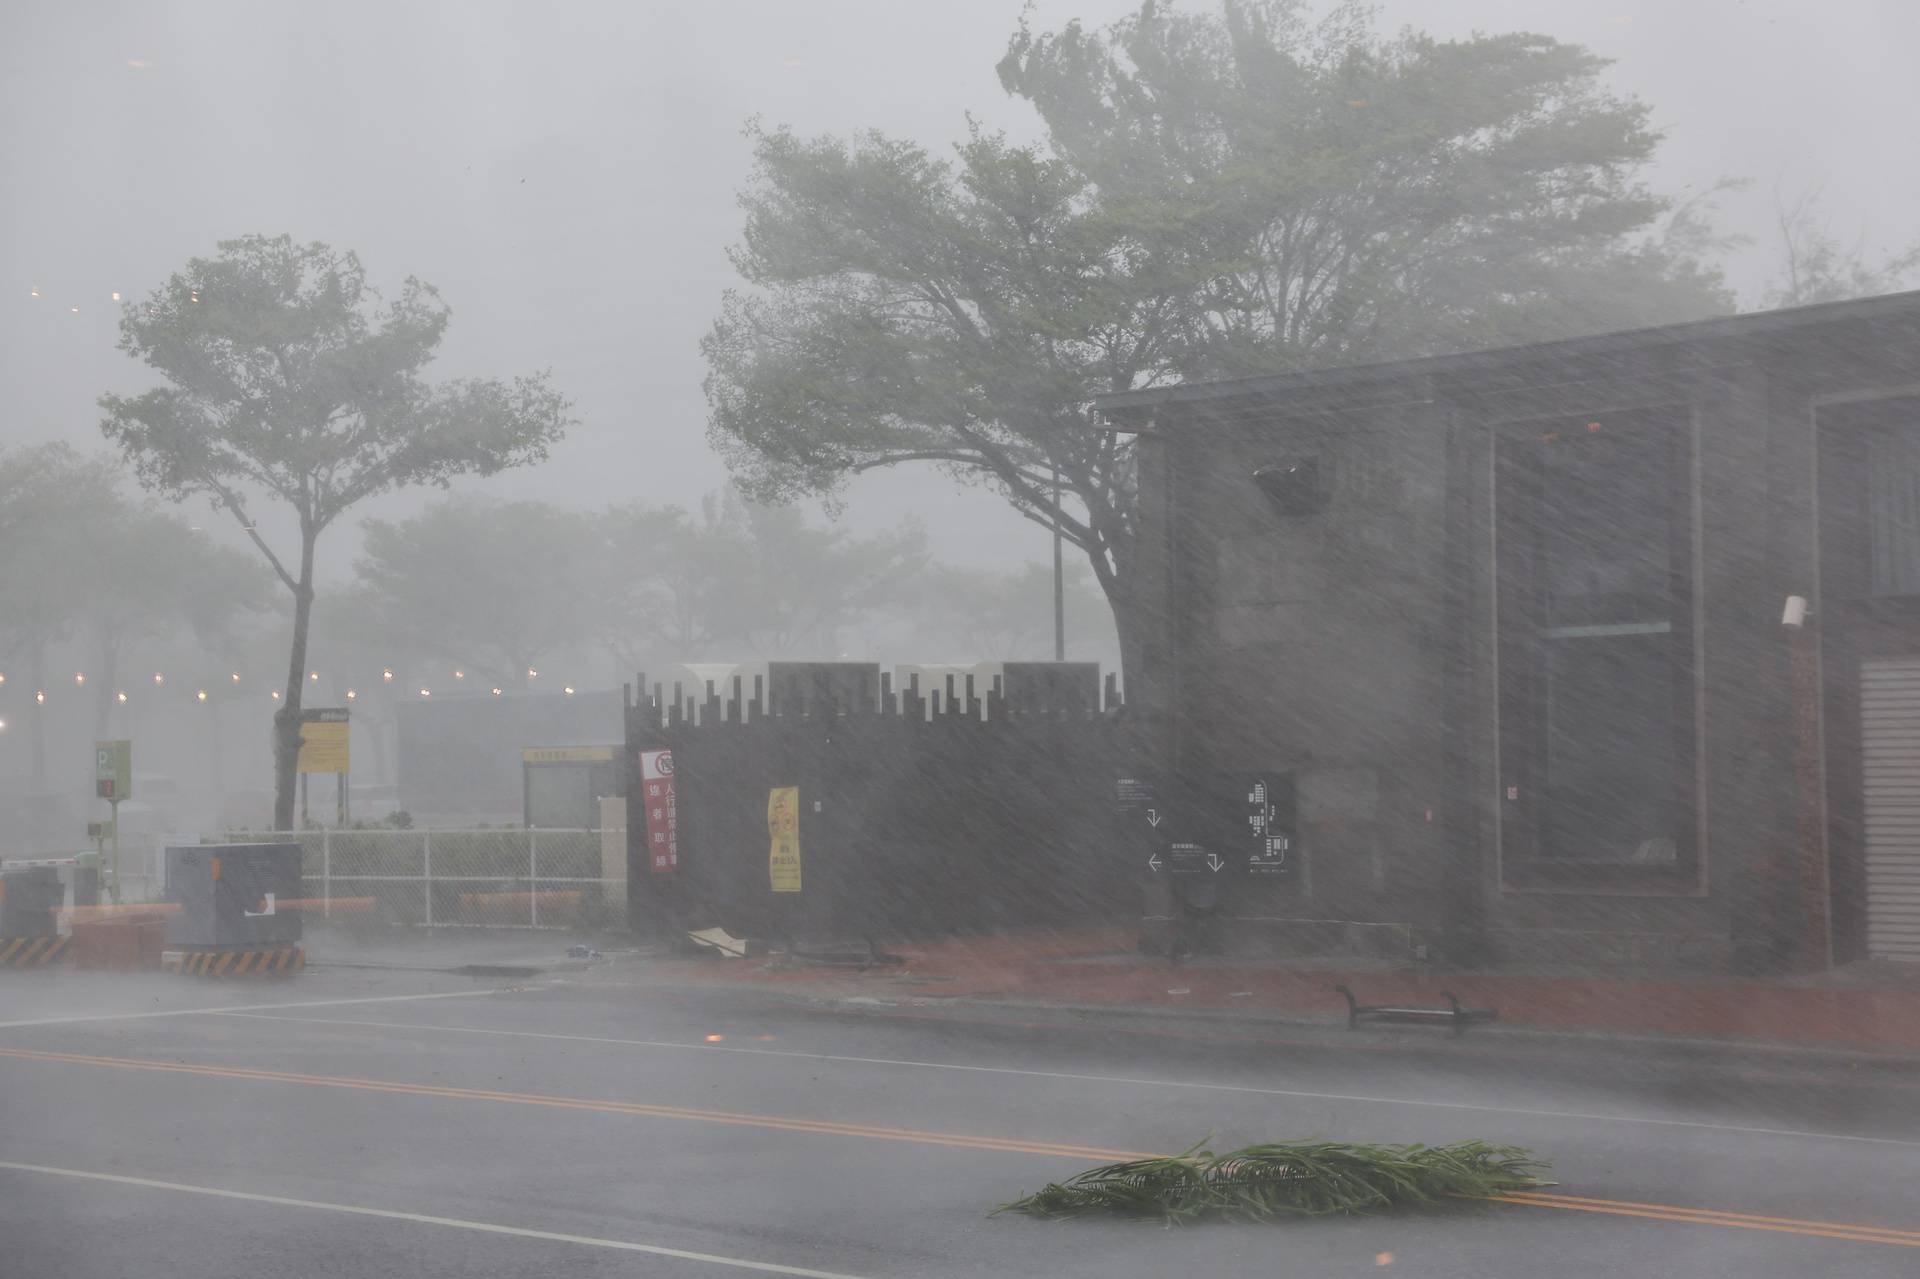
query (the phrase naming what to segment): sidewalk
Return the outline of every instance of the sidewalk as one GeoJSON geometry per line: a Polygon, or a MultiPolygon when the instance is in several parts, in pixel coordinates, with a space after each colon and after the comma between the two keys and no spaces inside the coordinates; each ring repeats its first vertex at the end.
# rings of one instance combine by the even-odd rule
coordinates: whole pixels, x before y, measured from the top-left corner
{"type": "Polygon", "coordinates": [[[1500,1024],[1550,1030],[1759,1040],[1804,1046],[1920,1052],[1920,971],[1881,970],[1849,971],[1818,978],[1742,979],[1567,975],[1366,965],[1363,960],[1191,961],[1177,965],[1130,951],[1132,931],[1115,931],[969,939],[888,946],[907,963],[858,974],[846,969],[772,965],[757,959],[691,963],[686,971],[696,979],[842,987],[851,980],[897,997],[994,1000],[1172,1010],[1232,1010],[1255,1016],[1321,1016],[1344,1023],[1345,1001],[1332,987],[1346,983],[1364,1003],[1444,1004],[1439,992],[1449,989],[1466,1006],[1496,1008],[1500,1024]]]}

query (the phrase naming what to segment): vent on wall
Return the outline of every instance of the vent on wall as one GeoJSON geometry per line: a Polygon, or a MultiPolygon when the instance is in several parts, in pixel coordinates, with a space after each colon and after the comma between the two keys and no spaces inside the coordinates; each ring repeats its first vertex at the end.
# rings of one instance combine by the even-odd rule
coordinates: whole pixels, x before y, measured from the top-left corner
{"type": "Polygon", "coordinates": [[[1305,457],[1289,460],[1255,470],[1252,478],[1282,516],[1298,516],[1314,514],[1326,506],[1326,494],[1321,481],[1318,457],[1305,457]]]}

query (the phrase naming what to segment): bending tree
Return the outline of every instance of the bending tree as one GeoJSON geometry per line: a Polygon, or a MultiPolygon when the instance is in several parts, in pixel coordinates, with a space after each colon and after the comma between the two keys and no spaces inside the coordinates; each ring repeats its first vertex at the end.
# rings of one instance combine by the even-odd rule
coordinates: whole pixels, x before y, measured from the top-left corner
{"type": "Polygon", "coordinates": [[[1100,428],[1092,397],[1185,378],[1269,372],[1407,356],[1685,318],[1730,308],[1716,274],[1697,265],[1703,228],[1637,182],[1658,141],[1642,105],[1608,96],[1597,82],[1603,60],[1545,37],[1513,34],[1442,43],[1414,33],[1381,40],[1355,5],[1312,25],[1289,0],[1228,0],[1221,14],[1179,14],[1151,1],[1107,31],[1016,32],[999,70],[1003,86],[1038,110],[1047,141],[1029,148],[974,129],[950,162],[874,132],[843,140],[758,130],[736,267],[749,289],[729,293],[705,342],[711,436],[747,492],[762,500],[833,490],[860,471],[923,462],[1002,493],[1019,513],[1080,547],[1113,608],[1125,664],[1138,653],[1133,601],[1134,473],[1131,442],[1100,428]]]}
{"type": "Polygon", "coordinates": [[[317,539],[343,512],[362,500],[405,485],[445,485],[458,474],[487,474],[541,460],[569,424],[568,405],[541,374],[501,381],[461,379],[433,387],[421,375],[443,338],[449,314],[433,288],[410,277],[390,304],[368,285],[358,257],[320,244],[296,245],[289,237],[249,237],[220,243],[218,257],[191,260],[143,303],[128,306],[122,316],[120,348],[158,370],[170,384],[134,397],[104,395],[102,430],[123,450],[143,485],[176,500],[202,496],[237,520],[294,599],[287,683],[275,720],[275,826],[290,829],[317,539]],[[257,527],[246,502],[257,495],[285,506],[297,523],[298,553],[282,557],[257,527]]]}

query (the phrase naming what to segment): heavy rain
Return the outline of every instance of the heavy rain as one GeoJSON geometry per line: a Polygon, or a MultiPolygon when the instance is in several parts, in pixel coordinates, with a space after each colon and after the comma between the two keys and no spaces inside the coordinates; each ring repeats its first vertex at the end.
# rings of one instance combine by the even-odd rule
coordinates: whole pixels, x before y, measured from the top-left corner
{"type": "Polygon", "coordinates": [[[700,1275],[895,1276],[1913,1276],[1920,1229],[1920,172],[1912,165],[1920,7],[1891,0],[1027,0],[715,0],[714,4],[19,0],[0,15],[0,1274],[54,1277],[700,1275]]]}

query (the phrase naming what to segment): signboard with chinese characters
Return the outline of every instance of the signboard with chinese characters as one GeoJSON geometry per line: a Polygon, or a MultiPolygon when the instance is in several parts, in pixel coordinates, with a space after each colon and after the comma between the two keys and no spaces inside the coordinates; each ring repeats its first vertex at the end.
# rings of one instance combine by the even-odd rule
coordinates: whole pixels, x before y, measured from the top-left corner
{"type": "Polygon", "coordinates": [[[779,787],[770,789],[767,812],[770,846],[769,869],[771,892],[801,892],[802,875],[800,843],[798,829],[800,796],[799,787],[779,787]]]}
{"type": "Polygon", "coordinates": [[[131,798],[132,771],[131,766],[131,744],[129,740],[96,741],[96,797],[117,802],[131,798]]]}
{"type": "Polygon", "coordinates": [[[641,797],[643,808],[643,832],[649,869],[652,874],[672,873],[678,870],[677,839],[677,790],[672,753],[668,750],[644,750],[639,753],[641,797]]]}
{"type": "Polygon", "coordinates": [[[342,708],[308,708],[301,711],[301,742],[295,770],[299,773],[344,774],[349,772],[349,728],[348,709],[342,708]]]}

